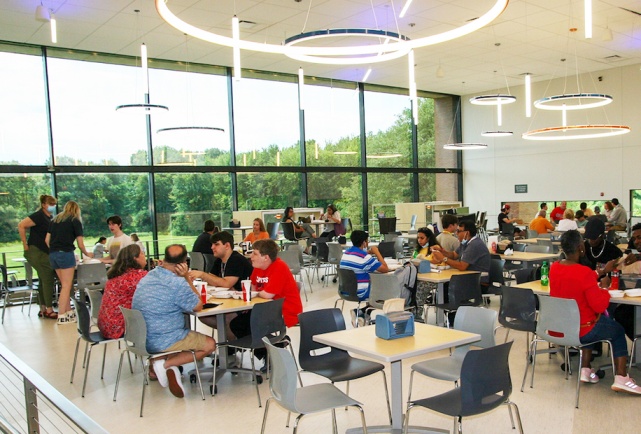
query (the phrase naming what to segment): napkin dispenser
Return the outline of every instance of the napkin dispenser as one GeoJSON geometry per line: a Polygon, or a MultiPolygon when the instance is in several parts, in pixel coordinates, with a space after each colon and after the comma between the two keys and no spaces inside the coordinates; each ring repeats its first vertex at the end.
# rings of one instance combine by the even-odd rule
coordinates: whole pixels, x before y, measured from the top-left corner
{"type": "Polygon", "coordinates": [[[414,335],[415,331],[414,320],[414,316],[411,312],[403,311],[398,312],[391,312],[387,314],[377,316],[375,327],[376,336],[383,339],[390,340],[414,335]]]}

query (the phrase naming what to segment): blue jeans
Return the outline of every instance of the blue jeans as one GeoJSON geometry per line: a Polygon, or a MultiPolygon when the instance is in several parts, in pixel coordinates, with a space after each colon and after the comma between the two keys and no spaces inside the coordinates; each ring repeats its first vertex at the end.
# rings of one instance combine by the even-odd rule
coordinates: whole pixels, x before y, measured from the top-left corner
{"type": "MultiPolygon", "coordinates": [[[[623,357],[627,357],[628,354],[624,328],[618,323],[609,317],[602,314],[598,321],[591,331],[584,336],[580,338],[581,343],[595,342],[601,340],[609,340],[612,344],[613,358],[623,357]]],[[[593,346],[586,346],[590,350],[593,346]]]]}

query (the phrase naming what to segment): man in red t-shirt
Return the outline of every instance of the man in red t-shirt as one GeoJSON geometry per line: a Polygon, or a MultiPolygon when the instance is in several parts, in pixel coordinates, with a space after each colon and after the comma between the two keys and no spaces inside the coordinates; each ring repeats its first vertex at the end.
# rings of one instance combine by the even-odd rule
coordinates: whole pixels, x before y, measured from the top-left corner
{"type": "MultiPolygon", "coordinates": [[[[286,326],[291,327],[298,324],[298,316],[303,310],[299,289],[287,264],[277,256],[279,248],[272,239],[257,240],[253,245],[253,252],[251,256],[253,271],[250,278],[252,282],[252,289],[259,291],[258,297],[269,299],[277,299],[284,298],[283,307],[283,315],[286,326]]],[[[235,336],[240,338],[251,333],[250,322],[251,310],[239,315],[230,323],[230,327],[235,336]]],[[[255,351],[255,355],[260,358],[263,352],[255,351]]]]}
{"type": "Polygon", "coordinates": [[[560,220],[564,219],[564,213],[567,205],[565,201],[562,201],[559,206],[555,207],[550,214],[550,219],[556,224],[558,224],[560,220]]]}

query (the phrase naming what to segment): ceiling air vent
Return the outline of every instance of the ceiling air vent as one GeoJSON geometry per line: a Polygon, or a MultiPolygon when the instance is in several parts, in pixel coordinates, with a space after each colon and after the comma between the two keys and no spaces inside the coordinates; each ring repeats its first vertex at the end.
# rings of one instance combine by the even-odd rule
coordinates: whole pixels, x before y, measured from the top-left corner
{"type": "Polygon", "coordinates": [[[618,55],[612,55],[604,58],[605,61],[608,62],[615,62],[619,61],[624,60],[624,58],[618,55]]]}

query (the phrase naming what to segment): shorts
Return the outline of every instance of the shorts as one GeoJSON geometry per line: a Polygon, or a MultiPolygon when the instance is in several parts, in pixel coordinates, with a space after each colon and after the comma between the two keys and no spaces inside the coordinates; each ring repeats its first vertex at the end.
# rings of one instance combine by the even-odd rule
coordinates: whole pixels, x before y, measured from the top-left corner
{"type": "Polygon", "coordinates": [[[76,267],[76,260],[74,252],[54,251],[50,251],[49,256],[50,263],[53,269],[67,269],[76,267]]]}
{"type": "Polygon", "coordinates": [[[175,343],[168,348],[163,351],[187,351],[192,350],[197,351],[204,350],[207,346],[207,336],[203,334],[193,331],[189,331],[187,335],[181,340],[175,343]]]}

